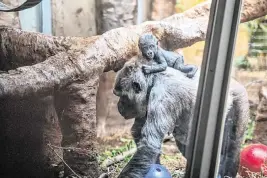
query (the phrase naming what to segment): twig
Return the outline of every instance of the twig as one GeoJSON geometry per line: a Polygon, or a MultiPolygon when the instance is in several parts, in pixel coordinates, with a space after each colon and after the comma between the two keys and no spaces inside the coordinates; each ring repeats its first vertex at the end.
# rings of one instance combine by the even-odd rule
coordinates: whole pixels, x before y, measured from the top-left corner
{"type": "Polygon", "coordinates": [[[108,178],[108,174],[106,173],[104,173],[100,175],[99,178],[108,178]]]}
{"type": "MultiPolygon", "coordinates": [[[[107,158],[107,159],[103,161],[102,165],[103,167],[107,167],[114,164],[119,162],[123,160],[128,156],[129,156],[133,155],[136,151],[137,149],[135,148],[133,148],[129,150],[125,152],[124,152],[121,154],[113,158],[107,158]]],[[[174,137],[171,135],[169,135],[165,137],[163,143],[164,141],[164,143],[169,141],[173,139],[174,137]]]]}
{"type": "Polygon", "coordinates": [[[135,148],[134,148],[130,149],[130,150],[123,153],[113,158],[109,158],[105,160],[102,164],[102,166],[107,167],[111,165],[121,161],[125,159],[125,157],[133,155],[136,151],[137,149],[135,148]]]}
{"type": "Polygon", "coordinates": [[[265,82],[262,80],[255,80],[250,82],[246,84],[245,83],[245,88],[246,88],[253,84],[265,82]]]}
{"type": "Polygon", "coordinates": [[[52,145],[50,143],[50,146],[58,149],[69,150],[83,150],[81,148],[71,147],[63,147],[52,145]]]}
{"type": "Polygon", "coordinates": [[[53,148],[51,145],[52,144],[47,144],[56,155],[56,157],[57,155],[60,160],[61,158],[61,160],[69,169],[73,174],[79,178],[81,178],[69,165],[65,162],[63,158],[59,155],[58,154],[53,148]]]}
{"type": "Polygon", "coordinates": [[[108,169],[107,173],[102,173],[99,178],[108,178],[109,175],[114,173],[117,171],[113,170],[112,171],[108,170],[110,169],[108,166],[107,170],[108,169]]]}

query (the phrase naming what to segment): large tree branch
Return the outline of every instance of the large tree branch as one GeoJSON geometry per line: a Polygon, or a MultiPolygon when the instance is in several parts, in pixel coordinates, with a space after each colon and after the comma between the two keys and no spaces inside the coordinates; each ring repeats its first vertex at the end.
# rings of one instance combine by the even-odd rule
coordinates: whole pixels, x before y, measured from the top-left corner
{"type": "MultiPolygon", "coordinates": [[[[208,23],[209,11],[210,2],[205,2],[181,14],[177,14],[160,21],[146,22],[142,24],[125,28],[120,28],[108,31],[94,40],[90,42],[90,39],[97,37],[87,38],[88,43],[85,42],[77,42],[77,44],[84,44],[67,49],[61,46],[45,61],[31,66],[18,68],[15,74],[9,73],[0,75],[0,97],[9,96],[15,96],[20,97],[32,94],[38,94],[52,92],[55,88],[59,88],[69,83],[95,75],[101,75],[102,71],[116,70],[120,68],[127,60],[138,52],[137,41],[140,34],[147,32],[152,32],[170,49],[183,48],[205,39],[206,31],[208,23]]],[[[266,0],[246,0],[242,13],[242,23],[254,19],[267,13],[267,5],[266,0]],[[257,13],[253,11],[261,11],[257,13]]],[[[47,49],[39,43],[33,44],[28,48],[34,46],[43,51],[47,49]]],[[[44,37],[53,41],[59,39],[55,37],[44,37]]],[[[41,56],[39,59],[44,60],[41,56]]],[[[46,41],[40,39],[41,42],[46,41]]],[[[80,38],[75,40],[79,41],[80,38]]]]}
{"type": "Polygon", "coordinates": [[[243,4],[243,8],[241,16],[241,22],[244,22],[252,20],[263,16],[267,14],[267,1],[265,0],[245,0],[243,4]]]}
{"type": "Polygon", "coordinates": [[[0,44],[1,48],[0,53],[0,70],[8,70],[23,66],[36,64],[45,60],[51,56],[55,55],[55,54],[73,49],[82,48],[86,45],[95,41],[99,36],[85,38],[79,37],[58,37],[45,35],[40,33],[32,32],[27,32],[17,29],[5,26],[0,26],[0,44]]]}

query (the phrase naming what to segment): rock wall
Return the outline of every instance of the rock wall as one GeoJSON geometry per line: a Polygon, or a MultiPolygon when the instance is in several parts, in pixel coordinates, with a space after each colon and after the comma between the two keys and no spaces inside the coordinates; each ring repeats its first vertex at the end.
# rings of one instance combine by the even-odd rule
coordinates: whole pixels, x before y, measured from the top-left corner
{"type": "MultiPolygon", "coordinates": [[[[11,12],[7,13],[3,12],[0,12],[0,25],[4,25],[11,26],[16,28],[20,28],[20,24],[19,17],[17,12],[11,12]]],[[[8,5],[15,6],[17,6],[19,4],[20,0],[2,0],[2,2],[8,5]]]]}
{"type": "Polygon", "coordinates": [[[81,0],[77,1],[69,0],[52,0],[52,25],[53,35],[60,36],[82,36],[84,37],[96,35],[95,12],[95,0],[81,0]]]}
{"type": "Polygon", "coordinates": [[[118,0],[97,0],[96,4],[97,14],[97,19],[96,17],[97,23],[97,28],[98,34],[101,34],[109,30],[120,27],[125,26],[132,25],[136,23],[137,11],[137,0],[122,0],[124,1],[118,0]]]}
{"type": "Polygon", "coordinates": [[[152,4],[152,8],[151,19],[154,20],[160,20],[164,18],[168,17],[174,14],[175,12],[175,8],[176,0],[153,0],[152,4]]]}

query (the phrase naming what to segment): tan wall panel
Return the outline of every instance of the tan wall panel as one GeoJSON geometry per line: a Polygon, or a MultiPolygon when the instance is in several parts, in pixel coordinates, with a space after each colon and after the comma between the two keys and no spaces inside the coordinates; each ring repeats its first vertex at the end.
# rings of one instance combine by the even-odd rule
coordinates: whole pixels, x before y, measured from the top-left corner
{"type": "Polygon", "coordinates": [[[96,35],[95,11],[95,0],[80,0],[76,1],[70,0],[52,0],[52,21],[53,35],[60,36],[82,36],[84,37],[89,36],[96,35]]]}

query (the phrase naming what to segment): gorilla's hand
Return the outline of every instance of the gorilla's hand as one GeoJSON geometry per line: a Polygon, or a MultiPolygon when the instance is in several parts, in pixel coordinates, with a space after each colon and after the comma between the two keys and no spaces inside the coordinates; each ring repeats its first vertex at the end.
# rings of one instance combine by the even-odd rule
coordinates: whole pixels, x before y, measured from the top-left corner
{"type": "Polygon", "coordinates": [[[142,69],[145,74],[147,74],[151,73],[151,71],[152,67],[148,65],[144,65],[143,64],[142,69]]]}

